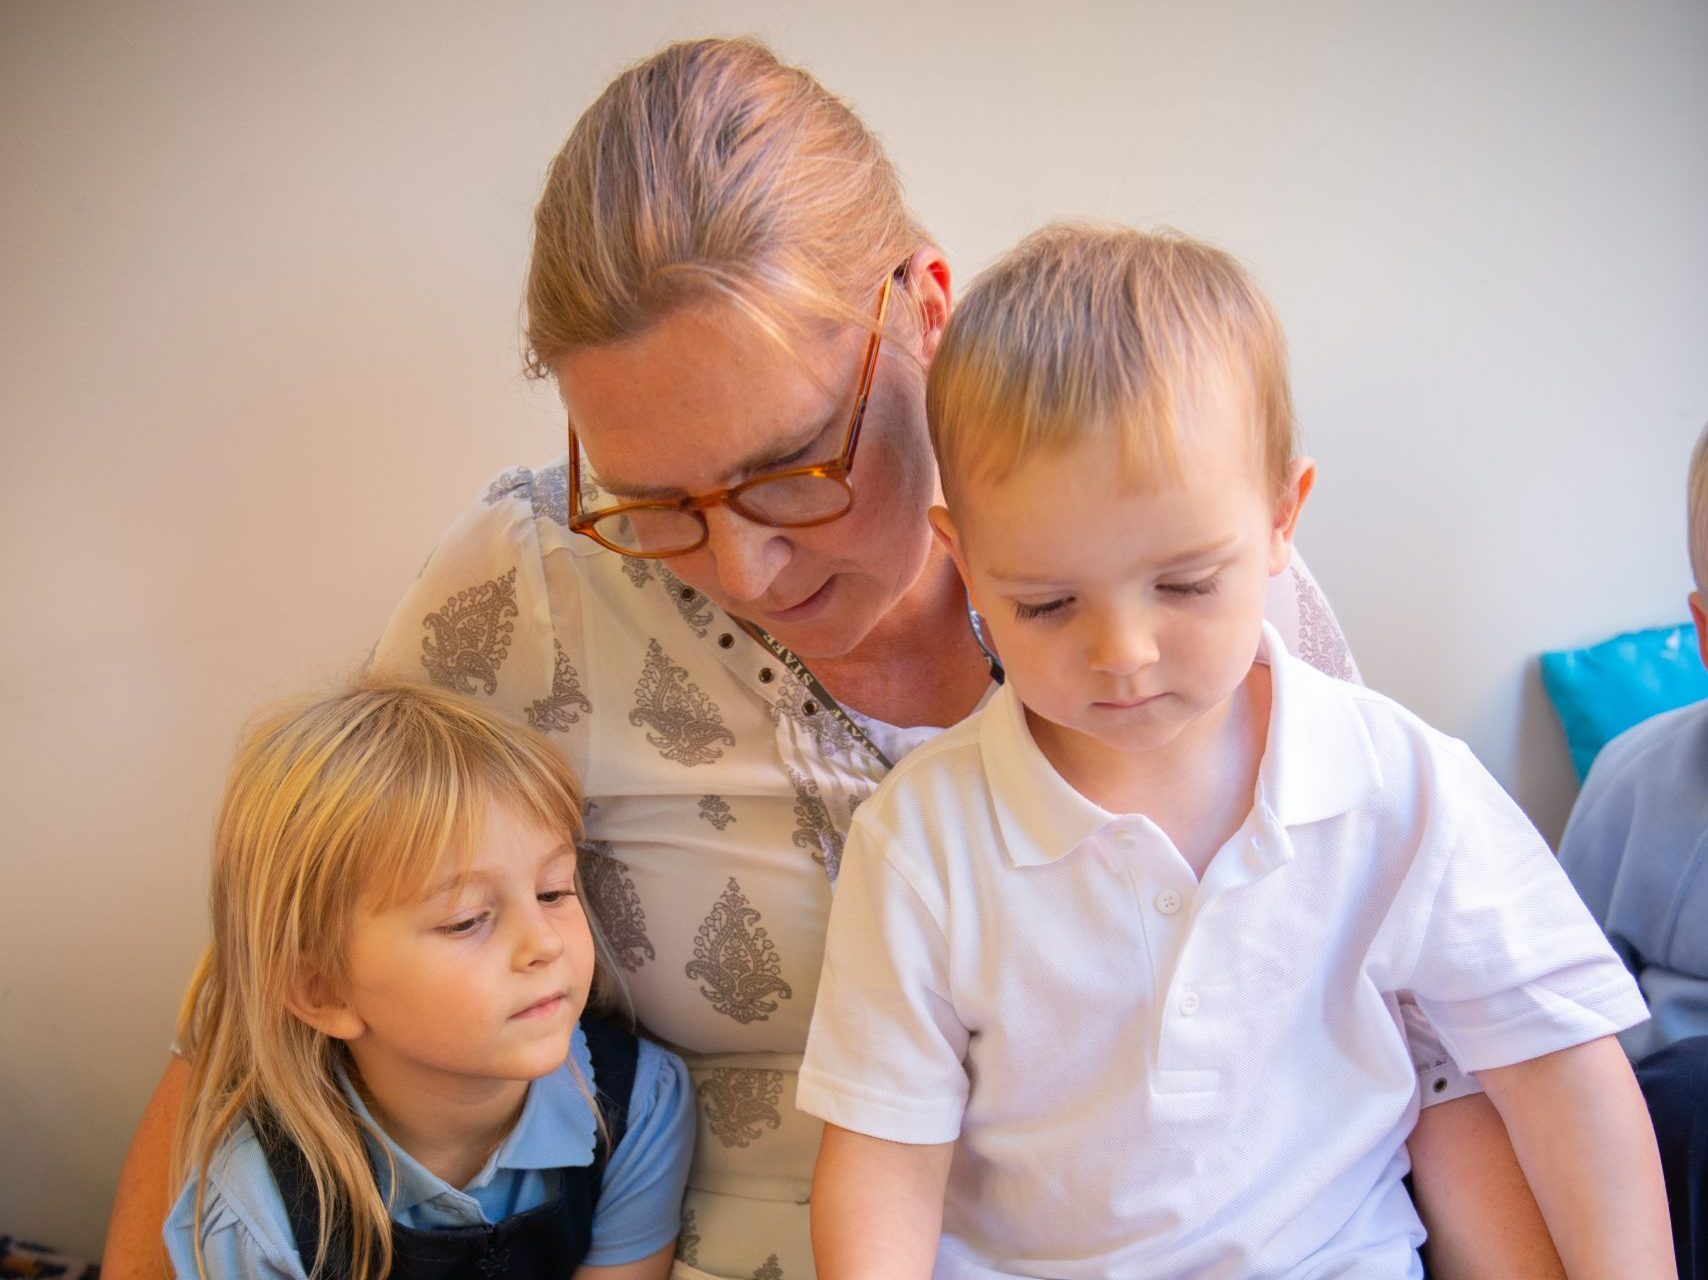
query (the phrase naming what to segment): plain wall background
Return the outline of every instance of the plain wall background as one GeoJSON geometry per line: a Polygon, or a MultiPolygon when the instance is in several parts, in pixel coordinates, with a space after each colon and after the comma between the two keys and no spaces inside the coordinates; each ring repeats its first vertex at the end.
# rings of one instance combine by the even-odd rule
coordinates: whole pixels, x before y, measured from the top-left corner
{"type": "Polygon", "coordinates": [[[495,472],[562,451],[554,393],[519,376],[518,300],[536,184],[579,111],[616,69],[671,37],[756,31],[850,99],[885,138],[962,280],[1040,220],[1072,213],[1171,224],[1230,246],[1266,281],[1291,332],[1298,408],[1322,474],[1301,537],[1370,681],[1468,742],[1554,838],[1575,786],[1534,673],[1534,653],[1684,617],[1683,471],[1708,395],[1708,5],[1680,3],[1083,3],[522,3],[107,3],[0,3],[0,635],[0,903],[0,1227],[95,1255],[129,1131],[163,1063],[176,1001],[204,937],[202,893],[212,810],[237,730],[260,702],[352,671],[440,531],[495,472]]]}

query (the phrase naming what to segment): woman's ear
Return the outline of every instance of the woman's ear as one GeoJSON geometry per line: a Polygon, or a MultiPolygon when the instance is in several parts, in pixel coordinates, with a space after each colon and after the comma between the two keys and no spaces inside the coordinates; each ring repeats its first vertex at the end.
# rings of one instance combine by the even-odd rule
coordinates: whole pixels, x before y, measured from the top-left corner
{"type": "Polygon", "coordinates": [[[934,246],[926,245],[917,250],[907,262],[904,273],[909,297],[920,322],[919,355],[927,368],[936,352],[952,306],[951,276],[948,264],[941,251],[934,246]]]}
{"type": "Polygon", "coordinates": [[[285,995],[285,1003],[290,1012],[301,1021],[331,1038],[346,1041],[357,1039],[365,1030],[365,1024],[341,994],[330,978],[318,971],[306,970],[290,983],[285,995]]]}
{"type": "Polygon", "coordinates": [[[1314,461],[1307,457],[1298,457],[1290,465],[1284,485],[1275,505],[1272,526],[1269,571],[1271,576],[1282,572],[1291,562],[1293,540],[1303,507],[1314,485],[1316,473],[1314,461]]]}

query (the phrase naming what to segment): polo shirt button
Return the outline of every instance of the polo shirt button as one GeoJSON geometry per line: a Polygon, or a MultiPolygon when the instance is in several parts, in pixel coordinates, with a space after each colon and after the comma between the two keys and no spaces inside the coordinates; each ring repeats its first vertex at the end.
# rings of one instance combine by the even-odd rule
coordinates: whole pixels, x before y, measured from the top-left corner
{"type": "Polygon", "coordinates": [[[1138,841],[1137,837],[1130,832],[1122,831],[1115,836],[1115,841],[1118,846],[1125,848],[1131,848],[1137,845],[1138,841]]]}
{"type": "Polygon", "coordinates": [[[1264,841],[1261,835],[1254,835],[1251,840],[1251,846],[1253,850],[1260,853],[1264,851],[1265,847],[1264,841]]]}
{"type": "Polygon", "coordinates": [[[1194,1015],[1200,1008],[1200,997],[1196,992],[1189,990],[1182,993],[1179,1000],[1179,1010],[1182,1015],[1189,1017],[1194,1015]]]}
{"type": "Polygon", "coordinates": [[[1164,915],[1173,915],[1180,909],[1182,902],[1180,895],[1176,892],[1171,890],[1164,890],[1157,895],[1154,902],[1156,909],[1164,915]]]}

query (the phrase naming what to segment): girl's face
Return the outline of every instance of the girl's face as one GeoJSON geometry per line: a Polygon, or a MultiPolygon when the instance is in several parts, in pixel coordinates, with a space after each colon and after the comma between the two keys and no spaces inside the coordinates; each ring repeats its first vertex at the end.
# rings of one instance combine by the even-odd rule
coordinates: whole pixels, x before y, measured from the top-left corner
{"type": "Polygon", "coordinates": [[[494,1081],[525,1083],[552,1071],[566,1059],[571,1032],[587,999],[594,972],[594,945],[575,884],[576,855],[572,841],[509,803],[491,803],[474,855],[464,872],[431,889],[428,897],[378,910],[358,905],[351,928],[344,999],[349,1048],[368,1087],[380,1101],[403,1090],[416,1097],[455,1097],[469,1085],[487,1089],[494,1081]]]}
{"type": "MultiPolygon", "coordinates": [[[[841,445],[853,405],[867,333],[853,328],[784,350],[732,304],[715,303],[677,310],[635,337],[579,351],[559,361],[554,372],[588,465],[617,498],[665,498],[714,492],[767,470],[831,460],[841,445]]],[[[725,504],[707,509],[708,538],[702,548],[667,561],[674,572],[732,615],[754,622],[806,659],[839,657],[856,647],[917,580],[933,547],[926,514],[936,494],[936,471],[925,425],[923,356],[935,337],[893,320],[883,342],[851,476],[856,501],[845,517],[815,528],[780,529],[749,522],[725,504]]]]}

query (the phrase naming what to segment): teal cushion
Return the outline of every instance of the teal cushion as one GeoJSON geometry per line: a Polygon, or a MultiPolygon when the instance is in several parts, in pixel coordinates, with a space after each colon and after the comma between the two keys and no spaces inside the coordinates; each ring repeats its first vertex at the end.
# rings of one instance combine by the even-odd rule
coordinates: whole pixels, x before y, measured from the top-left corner
{"type": "Polygon", "coordinates": [[[1628,728],[1656,714],[1708,698],[1708,674],[1699,655],[1693,624],[1683,624],[1626,633],[1584,649],[1542,653],[1540,661],[1543,685],[1558,714],[1580,782],[1603,746],[1628,728]]]}

